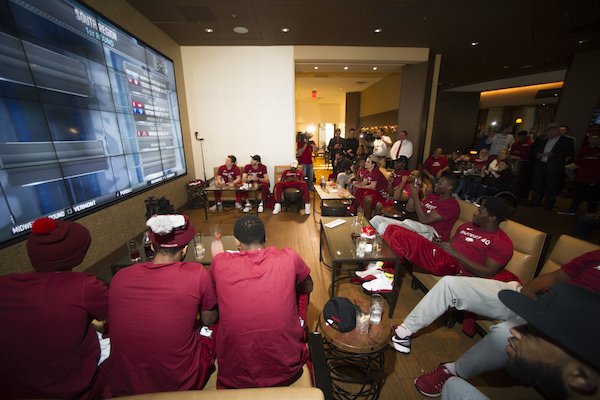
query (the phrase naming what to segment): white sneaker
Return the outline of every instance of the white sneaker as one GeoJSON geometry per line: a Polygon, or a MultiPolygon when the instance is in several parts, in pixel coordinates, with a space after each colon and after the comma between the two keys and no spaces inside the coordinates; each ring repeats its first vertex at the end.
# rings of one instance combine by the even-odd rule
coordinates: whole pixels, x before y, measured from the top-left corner
{"type": "Polygon", "coordinates": [[[364,278],[370,275],[374,275],[378,273],[382,273],[384,272],[380,270],[383,265],[383,261],[376,261],[378,262],[373,262],[368,264],[365,270],[359,271],[355,271],[355,273],[358,277],[363,278],[364,278]]]}
{"type": "Polygon", "coordinates": [[[280,213],[281,211],[281,204],[279,203],[275,203],[273,210],[273,214],[275,215],[280,213]]]}
{"type": "Polygon", "coordinates": [[[241,211],[243,209],[242,205],[238,202],[235,202],[235,208],[239,211],[241,211]]]}
{"type": "Polygon", "coordinates": [[[250,203],[246,203],[245,207],[243,208],[243,212],[246,213],[250,212],[252,209],[252,205],[250,203]]]}
{"type": "Polygon", "coordinates": [[[381,275],[377,275],[377,278],[368,282],[363,283],[362,286],[366,291],[373,293],[391,293],[393,288],[393,278],[392,274],[385,273],[381,275]],[[390,279],[389,274],[392,278],[390,279]]]}
{"type": "Polygon", "coordinates": [[[209,328],[206,326],[204,326],[200,329],[199,334],[202,336],[208,337],[208,338],[212,337],[212,333],[213,331],[209,328]]]}
{"type": "Polygon", "coordinates": [[[209,207],[209,209],[211,212],[222,211],[223,209],[223,205],[220,203],[215,203],[213,206],[209,207]]]}
{"type": "Polygon", "coordinates": [[[264,212],[264,209],[262,201],[258,206],[258,213],[260,213],[264,212]]]}
{"type": "Polygon", "coordinates": [[[305,213],[306,215],[310,215],[311,211],[310,203],[305,203],[305,213]]]}

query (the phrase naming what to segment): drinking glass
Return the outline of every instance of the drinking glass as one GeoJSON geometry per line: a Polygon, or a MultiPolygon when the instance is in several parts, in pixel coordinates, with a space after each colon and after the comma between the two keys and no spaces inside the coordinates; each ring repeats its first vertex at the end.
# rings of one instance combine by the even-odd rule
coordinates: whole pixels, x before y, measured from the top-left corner
{"type": "Polygon", "coordinates": [[[219,222],[211,227],[211,233],[213,237],[214,240],[221,240],[222,236],[222,224],[219,222]]]}
{"type": "Polygon", "coordinates": [[[370,316],[368,312],[364,312],[361,310],[357,308],[356,315],[356,328],[359,334],[367,334],[369,330],[369,322],[370,316]]]}
{"type": "Polygon", "coordinates": [[[381,252],[382,244],[382,237],[378,234],[377,233],[375,237],[373,240],[373,247],[372,251],[377,254],[380,250],[381,252]]]}
{"type": "Polygon", "coordinates": [[[137,240],[133,239],[127,242],[127,245],[131,260],[131,261],[136,262],[140,260],[141,258],[137,240]]]}
{"type": "Polygon", "coordinates": [[[384,297],[378,294],[374,294],[371,296],[370,317],[370,323],[378,325],[381,321],[384,305],[384,297]]]}
{"type": "Polygon", "coordinates": [[[362,237],[360,237],[356,239],[356,257],[364,257],[367,249],[367,239],[362,237]]]}
{"type": "Polygon", "coordinates": [[[363,224],[364,216],[364,209],[361,207],[360,206],[357,210],[357,217],[358,221],[361,225],[363,224]]]}
{"type": "Polygon", "coordinates": [[[196,259],[198,260],[202,260],[204,258],[206,249],[205,248],[203,240],[202,234],[198,233],[199,234],[196,234],[194,239],[195,243],[195,247],[194,247],[196,259]]]}

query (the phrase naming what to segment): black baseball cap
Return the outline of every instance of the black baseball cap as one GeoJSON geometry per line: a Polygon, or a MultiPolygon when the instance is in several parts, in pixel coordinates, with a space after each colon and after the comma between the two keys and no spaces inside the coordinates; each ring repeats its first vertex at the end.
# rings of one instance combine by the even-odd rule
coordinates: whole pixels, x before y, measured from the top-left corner
{"type": "Polygon", "coordinates": [[[252,159],[256,161],[261,162],[261,158],[260,155],[254,155],[250,157],[252,158],[252,159]]]}
{"type": "Polygon", "coordinates": [[[342,297],[332,297],[325,305],[323,311],[323,316],[326,324],[341,332],[349,332],[356,328],[356,307],[348,298],[342,297]]]}
{"type": "Polygon", "coordinates": [[[597,312],[600,308],[600,294],[583,287],[565,283],[561,283],[554,286],[537,299],[533,299],[520,293],[510,290],[503,290],[498,293],[499,298],[505,305],[523,318],[531,325],[553,340],[575,356],[597,369],[600,370],[600,347],[597,342],[600,335],[600,319],[597,312]]]}

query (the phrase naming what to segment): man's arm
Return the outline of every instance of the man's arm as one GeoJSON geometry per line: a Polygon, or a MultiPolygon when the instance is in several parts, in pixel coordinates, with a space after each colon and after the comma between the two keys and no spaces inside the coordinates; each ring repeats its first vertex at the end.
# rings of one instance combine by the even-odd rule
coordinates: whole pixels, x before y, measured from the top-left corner
{"type": "Polygon", "coordinates": [[[392,145],[392,141],[390,137],[386,135],[383,135],[381,138],[381,139],[387,146],[391,146],[392,145]]]}
{"type": "Polygon", "coordinates": [[[313,283],[312,279],[309,275],[305,280],[299,283],[296,287],[296,292],[299,293],[305,293],[307,294],[313,291],[313,283]]]}
{"type": "Polygon", "coordinates": [[[491,277],[498,273],[505,265],[500,264],[488,257],[486,257],[484,264],[476,263],[457,251],[447,242],[442,242],[438,245],[449,254],[460,262],[465,268],[476,276],[486,278],[491,277]]]}
{"type": "Polygon", "coordinates": [[[563,283],[568,282],[571,278],[561,269],[559,269],[550,273],[544,274],[537,277],[527,284],[522,288],[520,293],[527,296],[535,299],[538,293],[547,289],[558,283],[563,283]]]}
{"type": "Polygon", "coordinates": [[[201,319],[204,324],[208,326],[214,325],[216,322],[218,318],[218,312],[215,305],[215,307],[213,310],[201,311],[200,316],[201,314],[201,319]]]}
{"type": "Polygon", "coordinates": [[[419,188],[412,185],[410,186],[411,192],[411,198],[413,201],[412,205],[417,215],[418,221],[424,224],[431,224],[443,220],[442,216],[441,216],[434,210],[429,213],[426,213],[420,200],[419,195],[419,188]]]}

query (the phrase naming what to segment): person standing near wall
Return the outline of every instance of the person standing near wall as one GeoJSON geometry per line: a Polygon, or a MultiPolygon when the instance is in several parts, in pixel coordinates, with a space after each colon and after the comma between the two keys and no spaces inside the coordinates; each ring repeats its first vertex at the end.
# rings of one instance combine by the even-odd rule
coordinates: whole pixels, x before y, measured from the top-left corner
{"type": "Polygon", "coordinates": [[[297,148],[296,155],[299,163],[304,174],[307,178],[307,182],[309,191],[313,191],[314,172],[312,158],[313,151],[315,143],[312,139],[312,134],[308,133],[303,133],[299,132],[298,137],[297,148]]]}

